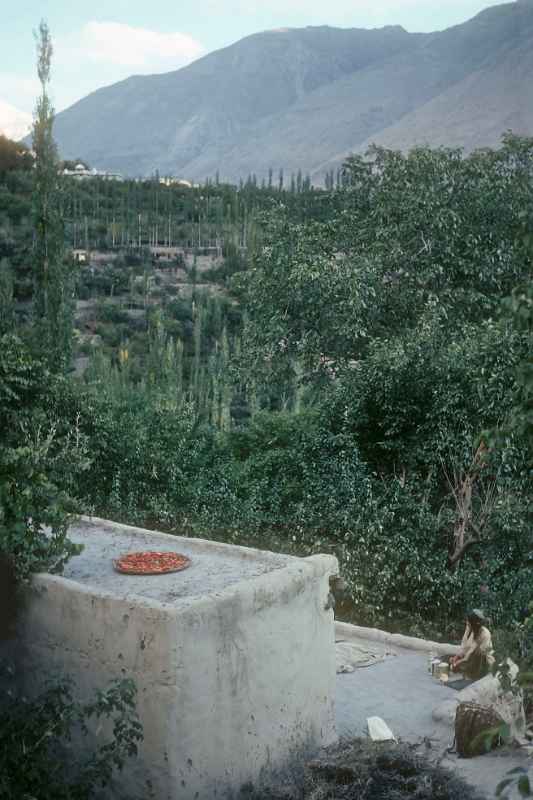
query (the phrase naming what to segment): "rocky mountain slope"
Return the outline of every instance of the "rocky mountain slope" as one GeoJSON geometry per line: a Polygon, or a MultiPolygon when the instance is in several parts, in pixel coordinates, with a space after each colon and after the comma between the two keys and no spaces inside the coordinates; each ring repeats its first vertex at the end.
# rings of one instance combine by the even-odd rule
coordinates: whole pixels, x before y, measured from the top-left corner
{"type": "Polygon", "coordinates": [[[459,146],[469,149],[497,143],[505,129],[533,135],[533,0],[519,0],[485,10],[464,24],[433,34],[413,34],[395,26],[375,30],[341,29],[322,27],[268,31],[250,36],[225,49],[213,52],[183,69],[162,75],[136,76],[94,92],[57,116],[55,132],[63,157],[82,158],[99,168],[117,170],[129,175],[176,174],[200,181],[219,172],[221,179],[237,180],[254,172],[260,180],[269,170],[311,173],[318,183],[351,152],[363,151],[373,142],[406,149],[417,143],[459,146]]]}

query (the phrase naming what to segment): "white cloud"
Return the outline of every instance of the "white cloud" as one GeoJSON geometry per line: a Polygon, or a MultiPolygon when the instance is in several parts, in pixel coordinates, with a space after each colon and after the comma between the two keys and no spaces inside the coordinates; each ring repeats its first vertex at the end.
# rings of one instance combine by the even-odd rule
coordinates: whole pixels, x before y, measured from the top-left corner
{"type": "Polygon", "coordinates": [[[21,139],[28,133],[32,123],[32,118],[31,114],[20,110],[14,106],[0,99],[0,132],[12,139],[17,140],[21,139]]]}
{"type": "Polygon", "coordinates": [[[0,83],[2,100],[12,105],[16,108],[23,109],[27,112],[33,109],[36,99],[40,93],[40,85],[37,77],[28,76],[11,72],[0,72],[0,83]]]}
{"type": "Polygon", "coordinates": [[[204,48],[200,43],[188,35],[177,32],[163,33],[115,22],[103,22],[91,21],[84,25],[80,33],[72,34],[68,41],[59,41],[56,48],[58,59],[63,57],[63,50],[75,50],[77,57],[104,64],[145,72],[158,72],[176,69],[187,64],[205,53],[204,48]]]}
{"type": "Polygon", "coordinates": [[[162,33],[117,22],[89,21],[82,28],[55,38],[51,82],[51,94],[56,110],[60,111],[95,90],[122,80],[134,74],[149,74],[167,72],[185,66],[205,53],[205,48],[198,41],[187,35],[179,32],[162,33]]]}

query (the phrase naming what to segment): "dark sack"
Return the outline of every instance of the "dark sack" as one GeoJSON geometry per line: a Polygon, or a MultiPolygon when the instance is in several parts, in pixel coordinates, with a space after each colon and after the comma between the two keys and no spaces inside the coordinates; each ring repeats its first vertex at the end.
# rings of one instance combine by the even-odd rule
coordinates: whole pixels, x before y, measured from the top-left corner
{"type": "Polygon", "coordinates": [[[503,724],[501,717],[491,708],[472,702],[462,702],[457,706],[455,721],[455,745],[458,755],[462,757],[472,757],[481,755],[497,746],[499,737],[494,730],[503,724]],[[488,732],[492,733],[490,739],[485,736],[488,732]]]}

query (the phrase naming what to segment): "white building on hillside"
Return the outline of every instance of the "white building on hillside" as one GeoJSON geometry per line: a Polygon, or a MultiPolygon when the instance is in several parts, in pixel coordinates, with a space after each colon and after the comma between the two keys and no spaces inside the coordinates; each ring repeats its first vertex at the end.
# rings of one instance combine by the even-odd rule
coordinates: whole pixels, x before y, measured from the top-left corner
{"type": "Polygon", "coordinates": [[[100,178],[107,180],[113,180],[122,181],[125,179],[121,174],[98,170],[94,168],[90,169],[80,163],[75,166],[74,170],[66,169],[63,170],[63,176],[72,177],[79,180],[83,179],[100,178]]]}

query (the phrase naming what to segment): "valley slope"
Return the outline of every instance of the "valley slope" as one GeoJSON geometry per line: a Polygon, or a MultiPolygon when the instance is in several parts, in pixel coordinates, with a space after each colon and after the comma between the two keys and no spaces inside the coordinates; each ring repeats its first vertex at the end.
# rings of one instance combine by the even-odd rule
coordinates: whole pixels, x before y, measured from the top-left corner
{"type": "Polygon", "coordinates": [[[364,152],[371,142],[406,149],[416,144],[461,146],[468,150],[497,143],[507,128],[522,134],[533,134],[533,1],[522,0],[487,9],[466,23],[432,34],[409,33],[399,26],[368,30],[323,27],[269,31],[253,35],[204,57],[181,70],[160,75],[136,76],[95,92],[56,116],[55,134],[64,158],[83,158],[96,167],[130,175],[175,174],[198,181],[216,175],[233,182],[254,172],[259,180],[283,167],[286,176],[300,169],[319,183],[352,152],[364,152]]]}

